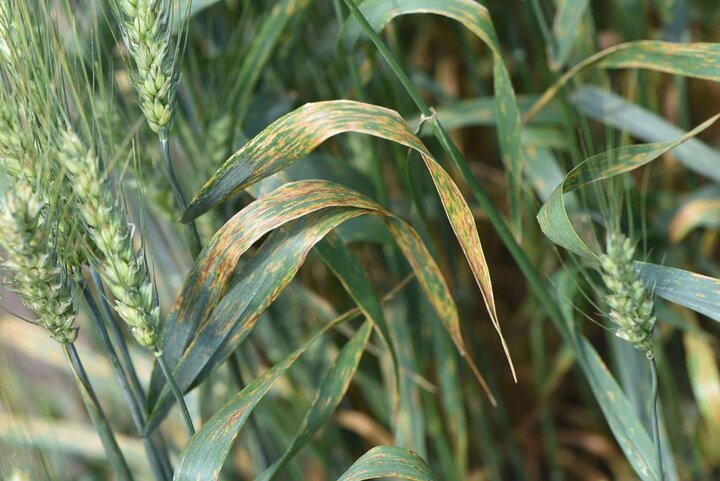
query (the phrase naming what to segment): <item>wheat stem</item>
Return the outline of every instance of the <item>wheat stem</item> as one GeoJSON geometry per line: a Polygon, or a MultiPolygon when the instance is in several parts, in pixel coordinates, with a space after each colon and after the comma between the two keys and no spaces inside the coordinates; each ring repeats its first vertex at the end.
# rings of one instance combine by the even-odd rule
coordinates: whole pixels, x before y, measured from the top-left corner
{"type": "Polygon", "coordinates": [[[657,457],[659,478],[662,481],[664,480],[664,472],[662,454],[659,431],[658,408],[658,378],[656,362],[654,357],[649,358],[651,374],[651,408],[650,406],[651,414],[652,434],[657,457]]]}
{"type": "Polygon", "coordinates": [[[88,413],[100,437],[110,463],[113,468],[114,473],[120,481],[132,481],[133,477],[129,467],[122,453],[115,437],[111,426],[100,404],[85,370],[75,347],[73,343],[62,344],[72,372],[80,391],[88,413]]]}
{"type": "Polygon", "coordinates": [[[136,400],[139,405],[144,406],[146,401],[139,378],[133,364],[128,347],[116,318],[113,313],[111,308],[106,299],[104,293],[104,286],[99,273],[94,268],[90,268],[90,275],[96,290],[99,294],[98,301],[102,314],[103,318],[109,327],[113,342],[118,348],[123,366],[126,373],[136,400]]]}
{"type": "MultiPolygon", "coordinates": [[[[181,188],[176,176],[169,148],[169,142],[166,131],[162,129],[160,139],[161,149],[165,166],[172,189],[180,212],[184,212],[187,206],[187,204],[181,188]]],[[[201,250],[201,243],[195,221],[194,220],[186,224],[191,253],[194,259],[198,256],[201,250]]]]}
{"type": "Polygon", "coordinates": [[[188,432],[191,436],[195,434],[193,422],[186,404],[181,390],[177,384],[163,356],[161,351],[156,351],[155,355],[171,390],[173,393],[180,407],[188,432]]]}
{"type": "Polygon", "coordinates": [[[131,416],[137,432],[141,437],[147,456],[156,479],[164,481],[170,479],[164,468],[156,445],[149,437],[144,434],[144,414],[136,392],[132,387],[122,366],[116,350],[112,343],[102,315],[96,302],[85,283],[82,283],[82,291],[90,311],[91,317],[97,329],[101,341],[111,362],[114,373],[119,382],[127,403],[130,409],[131,416]]]}

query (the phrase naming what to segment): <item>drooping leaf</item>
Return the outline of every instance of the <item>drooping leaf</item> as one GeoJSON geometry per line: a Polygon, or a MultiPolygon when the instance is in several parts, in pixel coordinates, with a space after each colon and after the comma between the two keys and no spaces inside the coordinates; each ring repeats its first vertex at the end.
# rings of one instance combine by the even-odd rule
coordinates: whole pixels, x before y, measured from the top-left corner
{"type": "Polygon", "coordinates": [[[436,481],[436,478],[423,459],[414,451],[395,446],[376,446],[359,458],[337,481],[360,481],[381,478],[393,478],[414,481],[436,481]]]}
{"type": "MultiPolygon", "coordinates": [[[[179,360],[174,372],[176,381],[182,390],[188,390],[225,359],[248,335],[260,315],[292,279],[311,248],[330,231],[346,220],[369,213],[380,215],[412,268],[430,303],[443,323],[461,354],[465,356],[465,348],[456,307],[440,270],[420,238],[410,226],[369,199],[339,185],[324,181],[303,181],[287,184],[253,202],[234,217],[215,235],[206,248],[211,255],[201,255],[196,266],[199,282],[189,280],[186,285],[189,304],[212,302],[214,308],[205,323],[192,328],[192,341],[179,360]],[[247,238],[263,230],[283,223],[241,269],[237,276],[239,280],[227,293],[218,280],[232,272],[239,257],[250,245],[247,238]],[[303,210],[307,215],[288,224],[287,207],[288,198],[293,200],[296,216],[303,210]]],[[[148,429],[154,428],[166,414],[173,401],[166,388],[156,402],[148,423],[148,429]]],[[[469,366],[492,400],[492,396],[473,362],[466,357],[469,366]]]]}
{"type": "MultiPolygon", "coordinates": [[[[270,389],[275,381],[283,375],[305,352],[316,340],[330,328],[345,320],[341,317],[329,324],[291,354],[248,384],[244,389],[213,415],[189,441],[180,455],[174,477],[174,481],[196,481],[217,480],[234,441],[255,407],[270,389]]],[[[364,346],[371,331],[371,323],[366,322],[349,343],[355,345],[360,344],[364,346]]]]}
{"type": "Polygon", "coordinates": [[[561,184],[553,193],[550,198],[541,208],[537,216],[538,221],[544,234],[555,243],[576,254],[591,259],[596,259],[597,255],[580,237],[571,222],[565,207],[564,194],[578,189],[594,182],[627,172],[650,162],[706,129],[718,119],[720,115],[716,115],[707,120],[686,134],[676,140],[657,143],[633,145],[616,149],[596,155],[584,161],[570,171],[561,184]]]}
{"type": "Polygon", "coordinates": [[[448,218],[483,296],[489,315],[499,335],[514,376],[514,370],[497,316],[489,272],[473,216],[462,194],[447,172],[438,163],[401,117],[394,111],[380,107],[353,101],[330,101],[307,104],[279,119],[250,141],[223,165],[194,198],[183,215],[183,220],[189,221],[246,187],[286,167],[313,150],[326,139],[343,132],[359,132],[393,141],[416,151],[420,154],[430,173],[448,218]]]}
{"type": "Polygon", "coordinates": [[[290,445],[278,460],[273,463],[267,470],[257,477],[255,481],[269,481],[275,478],[277,474],[330,418],[345,394],[356,371],[365,348],[369,339],[370,332],[369,328],[363,328],[363,335],[357,335],[351,339],[342,350],[323,380],[312,403],[290,445]]]}
{"type": "MultiPolygon", "coordinates": [[[[609,126],[627,132],[645,142],[663,142],[682,137],[686,132],[661,117],[642,107],[632,103],[620,96],[609,91],[590,85],[585,85],[572,94],[572,102],[584,113],[592,118],[609,126]]],[[[672,155],[687,168],[716,181],[720,181],[720,153],[697,138],[692,138],[673,150],[672,155]]]]}
{"type": "MultiPolygon", "coordinates": [[[[366,0],[358,6],[375,31],[379,32],[396,17],[413,14],[431,14],[443,16],[459,22],[489,47],[493,56],[493,77],[499,142],[510,188],[511,217],[517,234],[521,232],[520,201],[523,164],[521,148],[520,125],[520,114],[510,76],[505,65],[501,49],[489,11],[481,4],[473,0],[366,0]]],[[[347,49],[352,48],[364,33],[360,25],[353,16],[346,21],[342,34],[343,43],[347,49]]]]}
{"type": "Polygon", "coordinates": [[[720,81],[720,44],[714,43],[688,43],[684,44],[660,41],[645,40],[623,43],[603,50],[587,58],[570,69],[557,80],[551,87],[546,90],[536,103],[525,115],[523,121],[527,122],[536,114],[576,75],[585,69],[594,66],[607,69],[632,68],[646,69],[678,75],[715,81],[720,81]]]}

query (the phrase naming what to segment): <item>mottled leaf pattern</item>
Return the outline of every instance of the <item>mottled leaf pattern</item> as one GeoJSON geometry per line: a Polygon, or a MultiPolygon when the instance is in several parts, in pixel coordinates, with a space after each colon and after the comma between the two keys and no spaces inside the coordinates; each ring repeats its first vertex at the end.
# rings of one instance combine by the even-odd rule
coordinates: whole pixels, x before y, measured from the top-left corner
{"type": "MultiPolygon", "coordinates": [[[[260,315],[276,298],[298,270],[309,250],[339,224],[351,218],[370,213],[380,215],[411,266],[430,303],[463,356],[466,352],[456,307],[441,271],[417,234],[409,225],[363,195],[334,183],[319,180],[295,182],[285,185],[250,204],[218,231],[198,259],[178,302],[192,307],[194,314],[186,319],[196,325],[183,327],[183,339],[190,344],[178,361],[175,369],[176,381],[183,390],[190,388],[228,356],[248,335],[260,315]],[[228,291],[226,281],[233,272],[239,258],[262,233],[272,228],[276,227],[269,238],[236,275],[241,280],[228,291]],[[307,215],[297,219],[303,212],[307,215]]],[[[172,404],[172,398],[166,388],[157,401],[149,422],[151,429],[163,418],[172,404]]],[[[472,361],[466,358],[470,367],[490,397],[489,389],[472,361]]],[[[187,316],[179,315],[177,324],[182,325],[187,316]]]]}
{"type": "Polygon", "coordinates": [[[388,478],[403,479],[413,481],[436,481],[437,479],[430,470],[425,462],[417,453],[401,447],[391,446],[377,446],[369,451],[355,462],[337,481],[360,481],[381,478],[388,478]]]}
{"type": "MultiPolygon", "coordinates": [[[[396,17],[411,14],[433,14],[447,17],[460,23],[484,42],[491,50],[493,57],[493,69],[495,108],[498,121],[498,136],[510,188],[511,215],[517,235],[521,232],[521,220],[519,210],[523,164],[520,131],[520,114],[511,79],[506,67],[489,11],[481,4],[473,0],[366,0],[359,5],[363,14],[374,29],[379,32],[396,17]]],[[[346,48],[351,48],[364,33],[354,17],[349,17],[342,35],[346,48]]]]}
{"type": "Polygon", "coordinates": [[[588,67],[595,66],[608,69],[627,68],[647,69],[689,77],[699,78],[714,81],[720,81],[720,44],[712,43],[693,43],[683,44],[659,41],[643,40],[620,44],[601,51],[587,58],[570,69],[557,80],[551,87],[546,90],[536,103],[525,115],[524,122],[528,122],[539,111],[576,75],[588,67]]]}
{"type": "MultiPolygon", "coordinates": [[[[205,185],[192,201],[184,214],[184,220],[191,220],[225,199],[263,178],[281,170],[312,151],[327,138],[345,132],[358,132],[386,139],[403,145],[420,153],[431,175],[449,220],[481,291],[490,317],[502,341],[508,361],[512,367],[509,353],[505,345],[496,311],[490,276],[473,216],[459,189],[405,122],[396,112],[382,107],[351,101],[329,101],[308,104],[277,120],[231,157],[205,185]]],[[[460,341],[456,334],[453,340],[460,341]]]]}
{"type": "Polygon", "coordinates": [[[635,262],[636,269],[645,283],[653,288],[655,294],[672,302],[686,307],[704,315],[720,323],[720,279],[710,277],[680,269],[642,262],[635,262]]]}

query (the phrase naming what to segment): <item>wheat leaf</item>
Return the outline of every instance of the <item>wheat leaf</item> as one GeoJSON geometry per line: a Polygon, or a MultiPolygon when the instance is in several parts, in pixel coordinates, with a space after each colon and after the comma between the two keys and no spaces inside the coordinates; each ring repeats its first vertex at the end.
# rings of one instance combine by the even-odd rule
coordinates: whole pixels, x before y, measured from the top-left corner
{"type": "Polygon", "coordinates": [[[394,446],[378,446],[373,448],[355,462],[337,481],[360,481],[381,478],[395,478],[413,481],[433,481],[437,479],[430,470],[424,460],[415,452],[405,448],[394,446]]]}
{"type": "Polygon", "coordinates": [[[328,420],[339,404],[345,394],[356,371],[368,341],[370,332],[368,328],[364,328],[344,347],[323,380],[312,403],[290,445],[278,460],[271,465],[267,470],[257,477],[255,481],[269,481],[275,478],[277,474],[328,420]]]}
{"type": "Polygon", "coordinates": [[[591,259],[596,259],[597,255],[580,237],[570,221],[564,202],[564,194],[578,189],[586,185],[633,170],[654,160],[712,125],[720,116],[715,115],[678,139],[667,142],[633,145],[616,149],[596,155],[584,161],[569,172],[560,186],[558,186],[549,199],[541,208],[537,216],[538,221],[544,234],[555,243],[576,254],[591,259]]]}
{"type": "MultiPolygon", "coordinates": [[[[502,52],[489,11],[481,4],[473,0],[367,0],[358,5],[363,14],[375,31],[380,31],[396,17],[413,14],[431,14],[443,16],[457,21],[474,34],[490,48],[493,56],[493,78],[495,93],[495,108],[497,119],[498,136],[510,188],[511,216],[517,234],[521,232],[520,202],[523,165],[520,131],[520,114],[511,79],[504,62],[502,52]]],[[[342,40],[347,49],[352,48],[364,33],[356,19],[352,17],[347,20],[342,33],[342,40]]]]}
{"type": "MultiPolygon", "coordinates": [[[[251,382],[246,387],[224,406],[214,414],[190,440],[181,453],[174,477],[174,481],[209,480],[218,480],[222,467],[235,439],[255,407],[272,386],[274,382],[288,370],[327,329],[327,327],[318,333],[291,354],[251,382]]],[[[348,344],[351,350],[364,349],[371,331],[371,323],[367,322],[357,332],[348,344]]]]}
{"type": "Polygon", "coordinates": [[[558,4],[558,8],[553,22],[552,29],[554,40],[553,44],[548,48],[549,52],[549,62],[550,68],[554,71],[560,70],[565,64],[571,52],[573,45],[578,33],[581,21],[589,3],[589,0],[561,0],[558,4]]]}
{"type": "MultiPolygon", "coordinates": [[[[231,353],[251,331],[260,315],[290,281],[312,247],[330,231],[346,220],[369,213],[381,216],[412,268],[431,305],[475,375],[492,400],[492,395],[472,360],[467,358],[456,306],[439,268],[416,232],[406,223],[385,210],[368,198],[337,184],[325,181],[302,181],[287,184],[255,201],[230,220],[213,238],[196,264],[197,280],[189,277],[182,295],[190,306],[205,303],[204,309],[211,313],[206,322],[189,330],[194,336],[175,368],[176,381],[183,391],[193,386],[231,353]],[[250,247],[247,238],[269,227],[283,225],[275,231],[237,275],[239,282],[227,291],[222,279],[232,273],[239,257],[250,247]],[[289,210],[296,217],[303,211],[307,215],[287,225],[289,210]],[[293,208],[287,208],[288,198],[293,200],[293,208]],[[250,233],[250,226],[255,226],[255,233],[250,233]]],[[[148,429],[154,428],[167,413],[173,400],[166,389],[157,402],[148,423],[148,429]]]]}
{"type": "MultiPolygon", "coordinates": [[[[234,194],[288,166],[311,152],[326,139],[343,132],[358,132],[386,139],[400,144],[419,152],[430,173],[448,218],[483,296],[488,313],[500,338],[514,377],[515,372],[498,320],[489,272],[473,216],[462,194],[447,172],[438,163],[401,117],[394,111],[381,107],[353,101],[328,101],[308,104],[279,119],[254,138],[235,154],[219,169],[194,198],[183,215],[185,221],[191,220],[234,194]]],[[[459,342],[460,338],[455,334],[454,341],[459,342]]]]}
{"type": "Polygon", "coordinates": [[[575,75],[592,66],[608,69],[631,68],[648,69],[678,75],[715,81],[720,81],[720,45],[711,43],[695,43],[683,44],[659,41],[643,40],[616,45],[592,55],[571,68],[543,93],[536,103],[525,115],[523,122],[528,123],[575,75]]]}

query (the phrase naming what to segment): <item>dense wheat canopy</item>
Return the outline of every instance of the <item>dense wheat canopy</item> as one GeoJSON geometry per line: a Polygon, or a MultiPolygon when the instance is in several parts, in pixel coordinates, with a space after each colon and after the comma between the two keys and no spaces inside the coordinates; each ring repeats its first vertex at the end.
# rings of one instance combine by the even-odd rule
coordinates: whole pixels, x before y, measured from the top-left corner
{"type": "Polygon", "coordinates": [[[0,266],[4,280],[0,316],[0,480],[230,481],[407,479],[412,481],[579,480],[705,481],[720,478],[720,361],[717,353],[720,311],[720,5],[705,0],[0,0],[0,266]]]}

